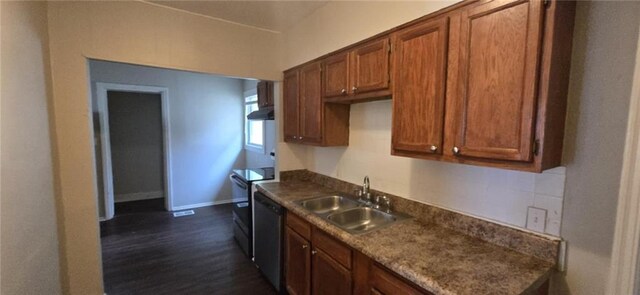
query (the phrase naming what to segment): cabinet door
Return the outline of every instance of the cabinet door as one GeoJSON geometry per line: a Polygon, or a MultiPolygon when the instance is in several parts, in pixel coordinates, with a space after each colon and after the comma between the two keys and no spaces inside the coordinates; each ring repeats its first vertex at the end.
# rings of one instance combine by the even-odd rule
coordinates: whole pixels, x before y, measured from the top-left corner
{"type": "Polygon", "coordinates": [[[376,265],[371,268],[370,279],[371,294],[382,295],[402,294],[411,295],[426,295],[430,293],[416,288],[406,283],[395,275],[384,269],[376,265]]]}
{"type": "Polygon", "coordinates": [[[347,95],[349,71],[349,56],[348,52],[345,52],[326,58],[323,63],[323,97],[332,97],[345,96],[347,95]]]}
{"type": "Polygon", "coordinates": [[[257,85],[257,90],[258,106],[261,108],[267,106],[269,102],[268,101],[268,82],[266,81],[259,81],[257,85]]]}
{"type": "Polygon", "coordinates": [[[266,98],[267,96],[266,106],[274,106],[274,82],[270,81],[268,81],[267,84],[267,93],[266,98]]]}
{"type": "Polygon", "coordinates": [[[288,227],[286,227],[285,234],[285,238],[286,242],[285,247],[285,252],[286,288],[289,294],[294,295],[306,295],[310,294],[311,267],[310,254],[310,249],[309,242],[298,234],[288,227]]]}
{"type": "Polygon", "coordinates": [[[385,38],[380,40],[376,40],[354,49],[351,54],[350,73],[351,77],[350,81],[352,88],[350,89],[352,94],[356,94],[373,91],[384,90],[389,88],[389,42],[390,38],[385,38]]]}
{"type": "Polygon", "coordinates": [[[317,295],[348,295],[352,293],[352,283],[351,272],[334,260],[327,254],[315,247],[313,254],[312,269],[312,294],[317,295]]]}
{"type": "Polygon", "coordinates": [[[300,138],[304,143],[320,143],[322,139],[322,125],[323,107],[321,93],[321,66],[319,62],[316,62],[303,67],[300,71],[300,138]]]}
{"type": "Polygon", "coordinates": [[[394,84],[393,95],[392,146],[394,150],[401,150],[413,152],[433,154],[442,152],[447,55],[448,29],[448,18],[441,19],[415,25],[398,32],[394,38],[394,68],[393,72],[394,84]]]}
{"type": "Polygon", "coordinates": [[[461,156],[518,161],[531,161],[535,120],[537,80],[540,55],[543,13],[542,1],[528,1],[496,0],[461,12],[459,67],[459,96],[461,100],[459,114],[460,125],[455,142],[454,152],[461,156]]]}
{"type": "Polygon", "coordinates": [[[292,70],[284,74],[283,87],[284,88],[283,95],[283,132],[285,141],[296,141],[299,134],[299,116],[300,112],[299,97],[299,70],[292,70]]]}

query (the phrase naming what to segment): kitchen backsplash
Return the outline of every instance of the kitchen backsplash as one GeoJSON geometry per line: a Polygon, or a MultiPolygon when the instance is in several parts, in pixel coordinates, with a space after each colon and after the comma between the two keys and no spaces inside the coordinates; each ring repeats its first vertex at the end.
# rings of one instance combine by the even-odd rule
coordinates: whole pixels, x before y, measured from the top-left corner
{"type": "Polygon", "coordinates": [[[556,236],[560,235],[565,178],[565,167],[560,167],[545,171],[541,174],[500,169],[439,162],[391,156],[390,152],[391,134],[391,100],[351,105],[350,134],[349,147],[330,148],[307,147],[303,165],[305,169],[354,183],[361,183],[365,175],[370,176],[372,188],[405,197],[420,202],[441,207],[519,227],[526,228],[528,206],[537,207],[547,210],[545,233],[556,236]]]}

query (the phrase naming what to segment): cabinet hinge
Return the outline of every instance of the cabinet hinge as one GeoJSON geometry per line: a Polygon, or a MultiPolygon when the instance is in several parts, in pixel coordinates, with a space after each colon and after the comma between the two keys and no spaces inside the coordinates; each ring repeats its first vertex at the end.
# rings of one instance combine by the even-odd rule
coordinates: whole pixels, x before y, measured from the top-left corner
{"type": "Polygon", "coordinates": [[[535,140],[534,142],[533,149],[533,153],[536,157],[538,155],[540,146],[540,142],[539,140],[535,140]]]}

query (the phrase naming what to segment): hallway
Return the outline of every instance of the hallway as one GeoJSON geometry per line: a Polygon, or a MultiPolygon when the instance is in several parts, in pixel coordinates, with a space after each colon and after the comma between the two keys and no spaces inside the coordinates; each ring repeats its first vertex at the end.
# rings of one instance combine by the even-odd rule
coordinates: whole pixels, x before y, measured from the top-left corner
{"type": "Polygon", "coordinates": [[[195,215],[174,218],[171,212],[163,211],[163,199],[116,203],[116,215],[113,219],[100,223],[105,291],[108,295],[129,294],[275,294],[275,291],[261,275],[252,262],[244,256],[233,238],[232,227],[231,205],[221,205],[194,209],[195,215]]]}

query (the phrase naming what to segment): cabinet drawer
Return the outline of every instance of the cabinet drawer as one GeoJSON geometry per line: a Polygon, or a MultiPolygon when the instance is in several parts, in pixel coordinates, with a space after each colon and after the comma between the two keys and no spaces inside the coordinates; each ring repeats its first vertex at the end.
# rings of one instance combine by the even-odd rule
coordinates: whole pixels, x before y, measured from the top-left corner
{"type": "Polygon", "coordinates": [[[310,240],[311,236],[311,228],[310,224],[294,214],[287,212],[286,217],[286,224],[292,229],[303,237],[308,240],[310,240]]]}
{"type": "Polygon", "coordinates": [[[336,240],[323,231],[314,228],[312,239],[313,246],[322,250],[335,260],[346,268],[351,270],[352,264],[352,252],[350,248],[342,243],[336,240]]]}
{"type": "Polygon", "coordinates": [[[419,295],[428,295],[432,293],[419,289],[411,285],[404,280],[382,267],[376,264],[373,264],[370,274],[370,278],[371,294],[396,294],[419,295]]]}

